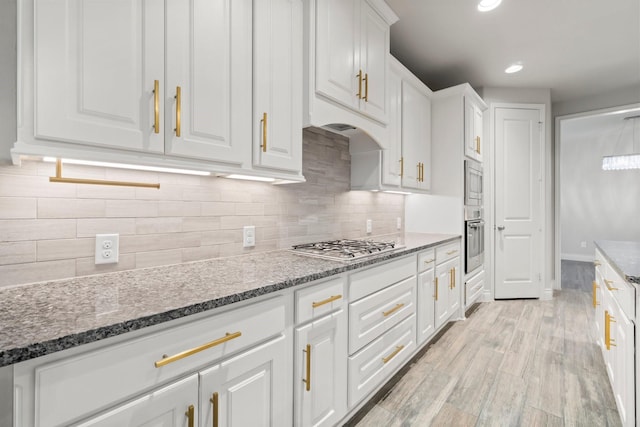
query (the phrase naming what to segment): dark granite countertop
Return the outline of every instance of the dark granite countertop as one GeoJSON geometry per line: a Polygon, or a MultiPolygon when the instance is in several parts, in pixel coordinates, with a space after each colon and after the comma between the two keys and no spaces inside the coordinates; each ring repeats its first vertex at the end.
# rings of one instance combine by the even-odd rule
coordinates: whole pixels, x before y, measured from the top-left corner
{"type": "Polygon", "coordinates": [[[459,238],[455,235],[407,233],[393,238],[405,247],[394,252],[347,263],[310,257],[283,250],[158,267],[110,273],[49,282],[45,282],[0,289],[0,367],[9,365],[96,341],[248,299],[402,256],[459,238]]]}
{"type": "Polygon", "coordinates": [[[595,244],[617,272],[630,283],[640,284],[640,242],[636,241],[617,241],[599,240],[594,242],[595,244]]]}

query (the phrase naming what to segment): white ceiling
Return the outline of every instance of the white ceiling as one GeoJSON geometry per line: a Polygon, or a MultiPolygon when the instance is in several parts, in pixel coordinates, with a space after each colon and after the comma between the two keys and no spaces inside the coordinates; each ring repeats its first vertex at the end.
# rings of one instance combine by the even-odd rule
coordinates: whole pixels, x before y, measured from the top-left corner
{"type": "Polygon", "coordinates": [[[509,87],[550,88],[553,102],[567,101],[623,88],[637,91],[640,99],[640,0],[504,0],[497,9],[483,14],[476,9],[478,0],[386,0],[401,19],[391,27],[391,53],[434,90],[469,81],[473,87],[509,87]],[[521,61],[525,68],[517,74],[505,74],[504,69],[514,61],[521,61]]]}

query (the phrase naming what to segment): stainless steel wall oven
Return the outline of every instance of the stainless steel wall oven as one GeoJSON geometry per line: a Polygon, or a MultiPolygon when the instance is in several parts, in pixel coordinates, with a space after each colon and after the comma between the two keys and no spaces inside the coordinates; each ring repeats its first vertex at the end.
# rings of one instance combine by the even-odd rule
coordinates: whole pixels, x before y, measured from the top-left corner
{"type": "Polygon", "coordinates": [[[465,265],[465,273],[469,273],[482,265],[484,261],[484,229],[485,223],[483,217],[483,212],[482,207],[465,207],[465,227],[466,231],[465,240],[465,250],[466,254],[465,265]]]}
{"type": "Polygon", "coordinates": [[[483,174],[482,165],[476,161],[467,159],[465,162],[465,173],[464,186],[465,198],[464,202],[465,206],[482,206],[483,202],[483,174]]]}

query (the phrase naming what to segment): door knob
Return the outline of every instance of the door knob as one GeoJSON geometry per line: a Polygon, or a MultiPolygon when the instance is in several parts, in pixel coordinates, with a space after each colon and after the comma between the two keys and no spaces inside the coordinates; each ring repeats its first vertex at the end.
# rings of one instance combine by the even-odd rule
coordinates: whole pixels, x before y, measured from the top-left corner
{"type": "Polygon", "coordinates": [[[497,226],[497,230],[500,231],[504,230],[505,228],[505,226],[497,226]]]}

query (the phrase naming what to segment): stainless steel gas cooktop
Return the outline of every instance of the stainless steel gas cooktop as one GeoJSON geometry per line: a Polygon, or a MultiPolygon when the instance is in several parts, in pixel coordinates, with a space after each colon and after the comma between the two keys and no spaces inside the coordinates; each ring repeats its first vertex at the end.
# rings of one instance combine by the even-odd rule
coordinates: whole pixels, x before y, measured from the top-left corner
{"type": "Polygon", "coordinates": [[[334,260],[351,261],[395,250],[402,247],[393,241],[387,242],[364,240],[340,239],[334,240],[295,245],[292,247],[294,252],[306,255],[334,260]]]}

